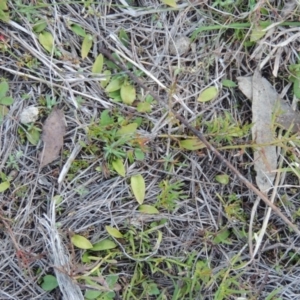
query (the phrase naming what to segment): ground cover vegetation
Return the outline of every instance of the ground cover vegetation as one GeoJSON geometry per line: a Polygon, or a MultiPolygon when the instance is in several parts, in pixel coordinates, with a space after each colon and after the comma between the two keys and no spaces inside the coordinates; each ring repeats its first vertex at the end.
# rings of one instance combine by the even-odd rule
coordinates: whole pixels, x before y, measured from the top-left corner
{"type": "MultiPolygon", "coordinates": [[[[238,82],[241,76],[255,76],[255,69],[293,109],[297,126],[298,100],[300,96],[299,28],[300,24],[299,2],[293,1],[202,1],[150,0],[94,1],[0,0],[0,236],[0,299],[94,299],[99,300],[128,299],[269,299],[299,299],[300,276],[298,235],[276,212],[268,216],[268,204],[258,200],[255,191],[245,185],[215,153],[176,117],[175,111],[199,132],[255,187],[258,168],[253,155],[257,150],[271,145],[258,145],[251,133],[253,106],[238,82]]],[[[276,167],[271,169],[276,179],[264,194],[295,225],[299,224],[300,212],[298,127],[278,119],[274,112],[271,143],[277,150],[276,167]]]]}

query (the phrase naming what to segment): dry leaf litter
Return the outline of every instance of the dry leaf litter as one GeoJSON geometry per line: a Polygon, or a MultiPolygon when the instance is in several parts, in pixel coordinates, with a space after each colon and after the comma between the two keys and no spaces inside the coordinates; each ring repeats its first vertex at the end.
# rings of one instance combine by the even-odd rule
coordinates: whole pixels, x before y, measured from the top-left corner
{"type": "MultiPolygon", "coordinates": [[[[62,56],[53,55],[45,51],[39,43],[31,22],[17,9],[18,2],[9,1],[10,12],[15,16],[8,24],[0,23],[1,30],[8,38],[9,52],[0,54],[2,76],[8,79],[15,102],[9,107],[10,113],[1,126],[0,160],[1,172],[8,174],[15,168],[10,161],[10,155],[16,158],[18,166],[17,174],[11,182],[9,190],[1,195],[1,230],[0,299],[33,299],[83,299],[86,286],[78,285],[75,277],[91,270],[80,271],[87,266],[81,262],[82,252],[71,245],[68,232],[84,235],[93,243],[109,238],[104,226],[111,225],[126,233],[130,226],[136,232],[164,219],[168,221],[159,228],[162,233],[162,242],[147,263],[156,258],[163,272],[152,273],[148,266],[142,273],[171,298],[175,282],[180,286],[199,272],[199,262],[206,262],[213,277],[209,289],[204,283],[194,299],[214,299],[227,273],[237,280],[240,289],[249,291],[249,299],[267,299],[271,292],[277,290],[280,299],[299,299],[300,269],[296,261],[299,250],[298,238],[274,215],[270,217],[266,235],[253,263],[240,270],[231,268],[236,257],[244,264],[252,259],[247,248],[247,237],[242,233],[248,230],[250,216],[255,198],[252,192],[245,188],[213,154],[205,150],[187,151],[178,147],[178,136],[190,136],[184,127],[172,118],[160,103],[153,103],[152,112],[145,114],[137,113],[134,108],[112,101],[89,72],[97,54],[97,44],[116,53],[127,63],[129,58],[145,75],[142,79],[149,88],[170,100],[170,92],[164,88],[174,86],[174,97],[168,103],[198,129],[206,132],[208,123],[228,112],[238,124],[252,123],[252,104],[235,89],[221,89],[217,100],[201,104],[196,100],[202,90],[212,85],[221,86],[222,79],[235,79],[242,76],[253,76],[253,64],[264,70],[264,74],[282,74],[287,78],[287,71],[284,66],[297,62],[299,28],[280,26],[269,29],[264,37],[254,45],[251,53],[244,51],[242,43],[231,39],[232,31],[227,35],[215,30],[199,33],[192,48],[182,51],[183,55],[170,54],[170,41],[182,36],[189,37],[202,25],[214,25],[217,9],[206,2],[178,2],[178,10],[173,10],[157,1],[154,9],[145,1],[139,1],[139,7],[130,6],[125,0],[115,4],[104,2],[94,3],[95,14],[91,14],[78,3],[56,3],[38,9],[38,16],[48,16],[47,30],[55,35],[55,48],[62,56]],[[127,177],[122,178],[107,170],[103,152],[96,155],[82,151],[78,141],[86,141],[86,127],[98,118],[104,109],[117,110],[126,119],[142,117],[145,121],[138,133],[147,140],[148,151],[145,160],[126,165],[127,177]],[[155,205],[161,193],[161,182],[182,182],[185,197],[176,199],[176,207],[170,210],[160,208],[160,215],[147,215],[139,212],[137,203],[132,196],[128,182],[131,175],[142,174],[147,188],[145,204],[155,205]],[[28,119],[40,126],[44,121],[42,137],[44,149],[37,164],[38,148],[27,142],[22,143],[18,135],[19,117],[28,106],[40,107],[41,96],[56,96],[57,105],[63,110],[54,109],[45,122],[42,116],[28,119]],[[80,58],[82,38],[70,30],[70,23],[78,24],[96,40],[86,60],[80,58]],[[76,160],[87,162],[86,166],[72,174],[70,166],[58,184],[61,167],[69,159],[61,154],[62,148],[73,154],[71,163],[76,160]],[[45,274],[55,274],[59,287],[53,292],[43,291],[40,282],[45,274]],[[122,27],[130,37],[129,47],[125,47],[117,37],[122,27]],[[229,184],[223,186],[214,179],[221,174],[229,174],[229,184]],[[215,238],[225,230],[230,234],[225,243],[217,243],[215,238]],[[178,259],[179,264],[164,265],[166,258],[178,259]],[[24,63],[29,57],[38,66],[30,68],[24,63]],[[66,136],[64,114],[68,121],[68,135],[66,136]],[[229,214],[236,206],[240,214],[229,214]],[[175,76],[176,69],[181,71],[175,76]]],[[[242,148],[250,144],[262,133],[257,127],[252,138],[249,133],[234,141],[234,148],[221,148],[228,143],[217,144],[212,133],[208,138],[254,185],[256,176],[262,176],[264,186],[266,179],[273,181],[271,170],[277,169],[275,156],[268,162],[261,148],[242,148]],[[252,156],[254,150],[264,169],[256,175],[252,167],[256,160],[252,156]]],[[[300,195],[298,177],[285,173],[280,180],[277,197],[283,212],[297,222],[300,195]]],[[[111,271],[118,274],[122,290],[129,286],[136,266],[140,264],[130,258],[121,242],[116,264],[103,266],[103,277],[111,271]]],[[[259,232],[266,214],[266,207],[259,203],[253,224],[253,232],[259,232]]],[[[259,2],[253,9],[252,13],[244,16],[247,21],[273,4],[259,2]]],[[[282,16],[292,18],[299,13],[286,6],[282,16]]],[[[298,113],[287,109],[285,113],[294,116],[297,130],[298,113]]],[[[254,97],[252,85],[250,98],[258,100],[262,94],[260,89],[254,97]]],[[[281,21],[277,12],[272,10],[273,23],[281,21]]],[[[275,78],[282,91],[287,82],[275,78]]],[[[257,76],[263,89],[268,90],[267,83],[257,76]]],[[[149,241],[155,249],[156,238],[149,241]]],[[[276,119],[286,129],[289,125],[276,119]]],[[[297,146],[289,148],[297,154],[297,146]]],[[[286,98],[291,100],[291,94],[287,92],[286,98]]],[[[267,132],[268,140],[274,138],[267,132]]],[[[100,151],[104,145],[99,142],[100,151]]]]}

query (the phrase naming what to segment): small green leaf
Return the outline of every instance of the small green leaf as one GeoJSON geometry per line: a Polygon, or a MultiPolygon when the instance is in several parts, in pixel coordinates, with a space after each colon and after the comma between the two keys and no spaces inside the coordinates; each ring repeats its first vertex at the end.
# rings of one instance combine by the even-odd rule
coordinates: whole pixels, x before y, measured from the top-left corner
{"type": "Polygon", "coordinates": [[[122,83],[120,79],[118,78],[112,78],[112,79],[108,85],[107,86],[105,90],[108,93],[114,92],[115,91],[120,90],[122,83]]]}
{"type": "Polygon", "coordinates": [[[126,105],[131,105],[134,101],[136,98],[136,90],[134,86],[130,84],[123,84],[121,88],[121,96],[123,103],[128,104],[126,105]]]}
{"type": "Polygon", "coordinates": [[[7,0],[0,0],[0,20],[4,22],[8,22],[10,20],[9,17],[8,7],[6,1],[7,0]]]}
{"type": "Polygon", "coordinates": [[[33,26],[33,28],[32,28],[35,33],[39,33],[43,31],[45,28],[46,30],[47,24],[43,19],[41,20],[40,20],[35,24],[33,26]]]}
{"type": "Polygon", "coordinates": [[[160,295],[161,293],[156,284],[154,283],[150,283],[147,287],[147,292],[149,296],[151,296],[160,295]]]}
{"type": "Polygon", "coordinates": [[[115,102],[121,102],[122,100],[120,94],[120,90],[115,91],[110,93],[108,93],[109,98],[110,98],[115,102]]]}
{"type": "Polygon", "coordinates": [[[218,175],[215,177],[216,181],[224,185],[227,185],[229,182],[229,176],[225,174],[221,175],[218,175]]]}
{"type": "Polygon", "coordinates": [[[126,47],[128,47],[129,43],[129,37],[126,32],[122,27],[120,31],[119,30],[119,34],[118,36],[122,44],[126,47]]]}
{"type": "Polygon", "coordinates": [[[100,121],[100,125],[105,126],[112,124],[113,124],[114,121],[113,118],[110,117],[110,114],[108,110],[104,110],[101,114],[100,121]]]}
{"type": "Polygon", "coordinates": [[[84,263],[90,263],[91,262],[90,255],[88,252],[84,252],[81,258],[81,261],[84,263]]]}
{"type": "Polygon", "coordinates": [[[141,213],[148,214],[159,214],[159,212],[154,206],[143,204],[144,205],[140,205],[139,210],[141,213]]]}
{"type": "Polygon", "coordinates": [[[53,51],[54,45],[54,41],[53,37],[51,33],[46,31],[44,31],[39,34],[39,41],[42,46],[49,52],[51,53],[53,51]]]}
{"type": "Polygon", "coordinates": [[[134,195],[137,201],[140,205],[144,203],[143,202],[145,197],[145,182],[143,177],[141,177],[143,176],[139,174],[131,177],[131,187],[134,195]]]}
{"type": "Polygon", "coordinates": [[[177,8],[177,3],[176,2],[178,1],[174,0],[161,0],[162,3],[174,8],[177,8]]]}
{"type": "Polygon", "coordinates": [[[1,125],[3,121],[5,116],[8,114],[9,110],[6,106],[0,105],[0,125],[1,125]]]}
{"type": "Polygon", "coordinates": [[[92,69],[92,73],[98,74],[102,72],[103,66],[103,60],[104,58],[102,54],[99,54],[96,59],[93,65],[92,69]]]}
{"type": "Polygon", "coordinates": [[[135,149],[134,151],[135,157],[136,159],[141,161],[144,160],[145,156],[144,152],[140,149],[135,149]]]}
{"type": "Polygon", "coordinates": [[[100,251],[112,249],[117,247],[117,245],[112,241],[108,239],[104,239],[106,240],[103,240],[93,245],[93,247],[89,250],[92,251],[100,251]]]}
{"type": "Polygon", "coordinates": [[[86,32],[85,31],[82,27],[77,24],[72,24],[70,27],[70,28],[75,34],[84,38],[86,36],[86,32]]]}
{"type": "Polygon", "coordinates": [[[113,237],[118,238],[122,238],[123,236],[121,232],[117,229],[110,226],[105,226],[106,231],[113,237]]]}
{"type": "Polygon", "coordinates": [[[221,230],[215,237],[213,241],[214,244],[218,244],[223,243],[230,244],[228,240],[226,243],[226,241],[230,234],[230,231],[227,229],[223,230],[221,230]]]}
{"type": "Polygon", "coordinates": [[[26,131],[26,136],[28,140],[32,145],[36,146],[38,143],[40,139],[40,130],[36,127],[34,126],[32,127],[26,131]]]}
{"type": "Polygon", "coordinates": [[[13,102],[14,101],[12,97],[2,97],[4,98],[0,98],[0,104],[7,106],[11,105],[13,102]]]}
{"type": "Polygon", "coordinates": [[[58,283],[56,277],[52,275],[47,275],[43,277],[43,283],[41,285],[42,289],[46,291],[50,291],[49,292],[53,290],[58,287],[58,283]]]}
{"type": "Polygon", "coordinates": [[[85,299],[89,300],[93,300],[98,298],[102,293],[101,291],[95,290],[86,290],[86,291],[84,295],[85,299]]]}
{"type": "Polygon", "coordinates": [[[137,123],[130,123],[130,124],[123,126],[118,130],[117,135],[122,136],[127,135],[131,135],[135,133],[137,129],[138,125],[137,123]]]}
{"type": "Polygon", "coordinates": [[[216,98],[218,94],[218,89],[215,87],[210,87],[202,91],[197,100],[200,102],[207,102],[212,100],[216,98]]]}
{"type": "Polygon", "coordinates": [[[184,149],[191,150],[197,150],[202,149],[206,147],[206,145],[198,139],[192,138],[193,139],[180,140],[179,143],[180,147],[184,149]]]}
{"type": "Polygon", "coordinates": [[[92,46],[93,38],[90,34],[88,34],[84,37],[81,49],[81,55],[82,59],[85,59],[87,56],[92,46]]]}
{"type": "Polygon", "coordinates": [[[4,181],[6,182],[2,182],[0,185],[0,193],[6,191],[8,188],[9,190],[10,184],[10,182],[8,181],[4,181]]]}
{"type": "Polygon", "coordinates": [[[93,248],[93,246],[90,242],[89,240],[84,237],[80,235],[73,235],[71,239],[72,244],[81,249],[89,249],[93,248]]]}
{"type": "Polygon", "coordinates": [[[141,113],[147,112],[151,112],[151,104],[147,102],[141,102],[139,103],[138,103],[137,107],[137,111],[141,113]]]}
{"type": "Polygon", "coordinates": [[[223,87],[232,88],[237,87],[237,85],[234,81],[230,80],[224,79],[222,82],[223,87]]]}
{"type": "Polygon", "coordinates": [[[295,79],[293,83],[293,92],[296,98],[297,97],[299,100],[300,98],[300,80],[295,79]]]}
{"type": "Polygon", "coordinates": [[[7,82],[5,81],[4,81],[0,83],[0,98],[1,98],[5,97],[9,89],[9,86],[7,82]]]}
{"type": "Polygon", "coordinates": [[[113,274],[106,276],[105,279],[110,289],[114,289],[115,286],[118,281],[119,277],[118,275],[114,275],[113,274]]]}
{"type": "Polygon", "coordinates": [[[100,86],[103,88],[105,88],[108,84],[110,80],[111,76],[111,71],[109,70],[105,70],[103,73],[104,78],[105,79],[100,81],[100,86]]]}
{"type": "Polygon", "coordinates": [[[154,246],[154,249],[158,249],[161,243],[163,236],[162,232],[159,230],[156,232],[158,233],[158,237],[156,242],[154,246]]]}
{"type": "Polygon", "coordinates": [[[122,159],[120,158],[117,159],[112,162],[112,165],[114,169],[120,176],[125,177],[126,173],[124,163],[122,159]]]}
{"type": "Polygon", "coordinates": [[[5,0],[1,0],[0,3],[0,10],[8,10],[7,1],[5,0]]]}
{"type": "Polygon", "coordinates": [[[251,42],[255,42],[261,39],[267,32],[267,31],[262,30],[265,29],[261,26],[259,25],[253,28],[250,36],[250,40],[251,42]]]}

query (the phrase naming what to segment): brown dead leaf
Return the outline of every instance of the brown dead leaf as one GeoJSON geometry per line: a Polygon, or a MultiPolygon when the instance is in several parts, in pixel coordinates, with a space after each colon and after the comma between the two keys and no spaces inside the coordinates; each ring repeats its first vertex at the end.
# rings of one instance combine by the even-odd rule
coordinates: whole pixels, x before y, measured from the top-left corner
{"type": "MultiPolygon", "coordinates": [[[[276,91],[271,85],[265,78],[261,77],[262,82],[267,88],[271,96],[278,100],[279,104],[279,108],[276,113],[276,123],[280,126],[286,130],[291,130],[292,133],[296,133],[300,131],[300,116],[299,112],[295,112],[292,108],[287,102],[280,98],[276,91]]],[[[248,99],[252,101],[252,82],[253,76],[249,77],[238,77],[238,84],[239,88],[242,92],[248,99]]]]}
{"type": "Polygon", "coordinates": [[[263,192],[267,192],[272,185],[276,175],[274,171],[277,167],[277,160],[278,158],[276,146],[272,145],[274,141],[274,123],[272,119],[272,115],[277,101],[277,94],[267,80],[264,80],[258,70],[256,70],[252,79],[252,120],[253,124],[252,129],[252,136],[255,144],[262,145],[255,148],[254,155],[254,166],[256,173],[256,182],[259,188],[263,192]]]}
{"type": "Polygon", "coordinates": [[[40,162],[40,166],[41,168],[47,165],[53,161],[58,158],[60,151],[63,146],[63,139],[66,130],[65,126],[65,122],[64,115],[63,111],[56,108],[55,107],[46,120],[43,127],[43,133],[42,138],[44,145],[43,151],[41,153],[39,158],[40,162]]]}

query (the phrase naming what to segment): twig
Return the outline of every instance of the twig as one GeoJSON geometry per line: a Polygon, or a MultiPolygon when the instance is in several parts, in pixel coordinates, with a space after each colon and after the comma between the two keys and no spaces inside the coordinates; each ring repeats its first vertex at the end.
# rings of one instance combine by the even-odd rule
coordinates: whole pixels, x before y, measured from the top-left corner
{"type": "Polygon", "coordinates": [[[149,90],[139,78],[135,76],[132,72],[128,72],[128,69],[117,61],[110,53],[109,51],[101,47],[100,52],[124,71],[126,71],[131,79],[138,85],[145,90],[148,91],[151,96],[159,102],[164,104],[170,111],[174,116],[174,117],[187,127],[194,135],[198,137],[200,141],[204,143],[206,147],[214,153],[220,160],[223,163],[230,169],[232,173],[236,175],[241,182],[243,183],[258,196],[282,219],[285,223],[289,226],[300,236],[300,231],[295,224],[292,223],[266,196],[244,177],[227,159],[223,157],[221,153],[210,144],[206,139],[202,133],[189,124],[189,122],[171,108],[169,108],[166,102],[158,95],[154,92],[149,90]]]}

